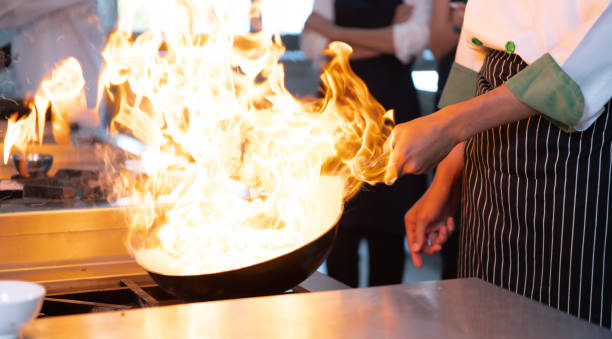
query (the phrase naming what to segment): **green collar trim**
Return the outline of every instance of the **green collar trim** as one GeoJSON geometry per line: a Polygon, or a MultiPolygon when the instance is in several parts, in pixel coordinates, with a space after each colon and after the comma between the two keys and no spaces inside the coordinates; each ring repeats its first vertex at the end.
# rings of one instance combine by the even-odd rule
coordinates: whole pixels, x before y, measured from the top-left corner
{"type": "Polygon", "coordinates": [[[477,86],[477,77],[478,73],[455,62],[452,66],[439,103],[437,107],[441,108],[467,100],[475,97],[477,86]]]}

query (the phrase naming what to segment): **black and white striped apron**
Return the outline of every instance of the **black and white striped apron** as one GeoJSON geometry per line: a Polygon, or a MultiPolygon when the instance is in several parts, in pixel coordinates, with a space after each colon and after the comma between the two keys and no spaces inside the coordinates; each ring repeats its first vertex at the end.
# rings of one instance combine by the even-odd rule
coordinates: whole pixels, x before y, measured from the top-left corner
{"type": "MultiPolygon", "coordinates": [[[[611,190],[612,170],[612,123],[609,101],[603,113],[589,129],[583,132],[565,133],[545,118],[539,115],[491,129],[474,136],[466,142],[462,195],[462,214],[460,240],[459,275],[463,277],[476,277],[523,295],[605,327],[610,327],[612,320],[612,232],[611,190]]],[[[490,51],[478,76],[478,96],[502,84],[527,65],[519,56],[499,51],[490,51]]]]}

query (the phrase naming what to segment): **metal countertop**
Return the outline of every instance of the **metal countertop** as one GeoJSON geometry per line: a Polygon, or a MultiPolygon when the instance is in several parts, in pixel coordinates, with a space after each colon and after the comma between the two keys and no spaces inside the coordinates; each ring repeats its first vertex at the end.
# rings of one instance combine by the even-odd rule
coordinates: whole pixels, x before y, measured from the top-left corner
{"type": "Polygon", "coordinates": [[[497,338],[611,338],[612,332],[476,279],[461,279],[369,288],[310,293],[290,294],[275,296],[189,304],[126,311],[37,319],[23,328],[23,338],[249,338],[497,338]]]}

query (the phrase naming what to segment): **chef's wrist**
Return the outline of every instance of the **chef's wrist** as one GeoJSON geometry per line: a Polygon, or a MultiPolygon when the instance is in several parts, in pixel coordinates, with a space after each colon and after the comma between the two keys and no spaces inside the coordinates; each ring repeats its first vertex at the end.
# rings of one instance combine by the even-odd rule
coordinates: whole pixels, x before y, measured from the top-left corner
{"type": "Polygon", "coordinates": [[[464,116],[461,112],[460,104],[451,105],[444,108],[435,113],[438,117],[438,121],[442,124],[441,130],[443,131],[444,135],[452,144],[454,146],[468,139],[470,136],[467,130],[464,116]]]}

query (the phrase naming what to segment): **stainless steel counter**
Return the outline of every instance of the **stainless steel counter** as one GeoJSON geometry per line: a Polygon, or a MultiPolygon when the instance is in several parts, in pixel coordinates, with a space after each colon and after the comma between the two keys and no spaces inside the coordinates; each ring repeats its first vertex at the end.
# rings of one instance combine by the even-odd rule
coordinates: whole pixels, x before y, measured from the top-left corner
{"type": "Polygon", "coordinates": [[[23,331],[23,338],[262,338],[510,338],[611,338],[612,332],[598,327],[481,281],[470,279],[430,282],[372,288],[296,294],[182,305],[105,313],[39,319],[27,325],[23,331]]]}

